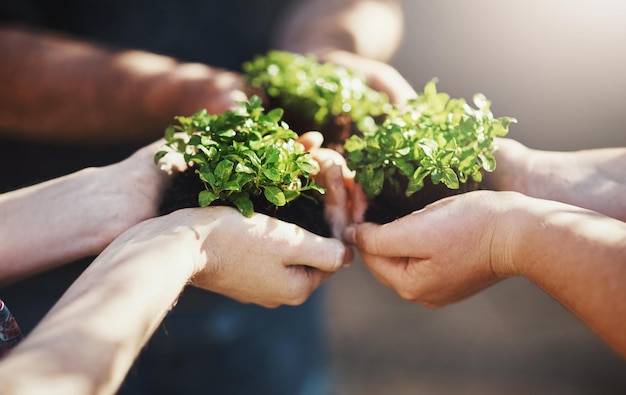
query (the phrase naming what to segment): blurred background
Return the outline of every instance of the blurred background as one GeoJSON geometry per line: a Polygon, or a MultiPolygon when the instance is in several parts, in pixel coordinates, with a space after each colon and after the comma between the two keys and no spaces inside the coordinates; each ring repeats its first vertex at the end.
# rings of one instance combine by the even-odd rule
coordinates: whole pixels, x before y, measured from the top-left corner
{"type": "MultiPolygon", "coordinates": [[[[626,364],[575,317],[545,293],[524,279],[509,279],[465,301],[435,310],[406,302],[374,279],[358,261],[326,283],[334,368],[339,386],[338,395],[373,394],[626,394],[626,364]]],[[[626,145],[626,3],[620,0],[529,0],[519,1],[477,0],[472,1],[450,0],[425,1],[405,0],[406,18],[406,37],[394,64],[419,91],[429,79],[438,78],[438,90],[470,100],[477,91],[491,99],[494,116],[512,116],[518,119],[508,135],[533,148],[553,150],[569,150],[626,145]]]]}

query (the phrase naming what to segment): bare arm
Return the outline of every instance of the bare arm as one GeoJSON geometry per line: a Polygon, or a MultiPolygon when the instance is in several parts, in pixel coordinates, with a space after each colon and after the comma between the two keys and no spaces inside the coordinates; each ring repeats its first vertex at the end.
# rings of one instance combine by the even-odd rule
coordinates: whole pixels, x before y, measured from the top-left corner
{"type": "Polygon", "coordinates": [[[236,101],[245,99],[242,77],[234,73],[196,63],[181,63],[173,58],[135,50],[116,50],[68,36],[16,26],[0,26],[0,86],[0,131],[20,132],[17,138],[62,141],[99,142],[142,141],[158,138],[175,115],[186,115],[205,107],[213,112],[220,112],[232,106],[236,101]]]}
{"type": "Polygon", "coordinates": [[[99,253],[118,235],[133,225],[157,214],[160,194],[168,183],[168,178],[153,162],[153,156],[164,143],[160,140],[140,150],[126,160],[106,167],[86,169],[60,178],[0,195],[0,279],[5,281],[31,274],[83,257],[99,253]]]}
{"type": "Polygon", "coordinates": [[[609,148],[584,150],[568,152],[546,151],[531,149],[512,139],[498,139],[499,150],[496,154],[497,168],[494,173],[486,175],[485,184],[496,190],[508,190],[517,191],[535,197],[563,202],[592,210],[626,222],[626,152],[626,148],[609,148]]]}
{"type": "Polygon", "coordinates": [[[271,307],[282,304],[299,305],[330,275],[352,259],[352,251],[336,239],[326,239],[303,230],[294,225],[261,215],[245,218],[235,209],[224,207],[186,209],[140,223],[123,234],[106,249],[75,282],[36,328],[0,364],[0,389],[3,394],[109,394],[115,392],[138,353],[175,302],[182,289],[189,283],[246,302],[252,302],[271,307]]]}
{"type": "Polygon", "coordinates": [[[287,16],[277,35],[277,44],[278,48],[301,53],[315,53],[321,61],[328,61],[348,67],[360,72],[365,76],[372,87],[388,94],[393,103],[402,103],[416,95],[415,91],[399,72],[388,64],[401,43],[403,36],[404,20],[401,2],[394,0],[308,0],[299,2],[287,16]]]}
{"type": "Polygon", "coordinates": [[[476,191],[442,200],[386,225],[362,224],[353,226],[346,231],[346,240],[353,242],[359,249],[363,260],[377,278],[395,290],[405,299],[435,307],[461,300],[509,276],[525,276],[566,306],[626,358],[626,289],[623,285],[626,281],[626,223],[588,210],[558,202],[533,198],[513,192],[476,191]]]}

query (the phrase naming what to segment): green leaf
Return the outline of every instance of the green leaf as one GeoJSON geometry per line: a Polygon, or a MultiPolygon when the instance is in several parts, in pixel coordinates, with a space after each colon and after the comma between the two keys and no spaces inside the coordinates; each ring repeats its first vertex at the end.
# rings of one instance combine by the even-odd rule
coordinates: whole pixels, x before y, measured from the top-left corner
{"type": "Polygon", "coordinates": [[[232,172],[233,168],[233,164],[234,163],[229,160],[225,159],[221,161],[220,161],[215,168],[214,175],[215,173],[216,178],[223,181],[227,180],[232,172]]]}
{"type": "Polygon", "coordinates": [[[422,189],[424,185],[424,181],[425,177],[429,174],[424,168],[418,167],[415,171],[412,176],[408,178],[408,184],[407,189],[404,193],[408,196],[412,195],[416,192],[422,189]]]}
{"type": "Polygon", "coordinates": [[[268,201],[278,206],[284,206],[286,203],[286,199],[285,195],[281,189],[273,186],[264,187],[264,195],[268,201]]]}
{"type": "Polygon", "coordinates": [[[254,210],[254,206],[250,198],[247,194],[243,193],[240,193],[231,195],[231,201],[240,212],[246,217],[252,217],[254,210]]]}
{"type": "Polygon", "coordinates": [[[274,182],[279,182],[281,179],[281,173],[278,169],[270,167],[265,167],[262,169],[262,173],[270,180],[274,182]]]}
{"type": "Polygon", "coordinates": [[[459,180],[456,173],[455,172],[452,168],[445,168],[442,173],[442,176],[441,180],[448,188],[453,189],[458,189],[459,187],[459,180]]]}
{"type": "Polygon", "coordinates": [[[276,123],[280,121],[283,116],[284,110],[281,108],[276,108],[274,109],[273,109],[267,113],[267,121],[272,122],[276,123]]]}
{"type": "Polygon", "coordinates": [[[496,167],[496,161],[494,156],[490,153],[482,153],[478,155],[478,159],[479,158],[483,168],[487,171],[490,172],[494,171],[496,167]]]}
{"type": "Polygon", "coordinates": [[[200,207],[206,207],[208,206],[220,197],[212,192],[212,191],[208,190],[204,190],[199,193],[198,198],[198,202],[200,207]]]}
{"type": "Polygon", "coordinates": [[[176,127],[173,125],[169,125],[166,129],[165,131],[164,138],[167,141],[171,141],[173,138],[176,131],[176,127]]]}
{"type": "Polygon", "coordinates": [[[438,80],[434,79],[426,83],[422,92],[402,106],[387,105],[379,123],[372,129],[352,135],[344,144],[347,167],[356,172],[355,178],[362,186],[367,196],[371,198],[382,191],[380,172],[384,169],[384,188],[394,188],[401,185],[397,176],[407,176],[408,182],[404,193],[409,196],[423,188],[425,177],[429,177],[434,184],[443,183],[447,188],[456,189],[469,178],[482,179],[481,170],[493,171],[495,164],[493,153],[494,138],[508,134],[509,125],[516,120],[510,117],[495,118],[490,110],[491,103],[484,95],[479,93],[473,96],[474,108],[461,98],[451,98],[448,94],[438,91],[436,85],[438,80]]]}
{"type": "Polygon", "coordinates": [[[164,156],[168,154],[168,151],[158,151],[155,155],[153,159],[155,164],[159,164],[158,163],[164,156]]]}

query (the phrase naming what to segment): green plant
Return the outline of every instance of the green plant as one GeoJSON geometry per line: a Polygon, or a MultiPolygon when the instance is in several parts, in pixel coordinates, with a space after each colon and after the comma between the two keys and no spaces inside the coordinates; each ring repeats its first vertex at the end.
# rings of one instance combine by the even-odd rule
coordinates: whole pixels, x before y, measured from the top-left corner
{"type": "MultiPolygon", "coordinates": [[[[218,200],[232,204],[248,217],[254,213],[253,198],[263,195],[273,205],[282,206],[300,196],[303,191],[311,190],[324,193],[324,189],[313,181],[310,175],[316,168],[317,164],[304,149],[303,145],[296,141],[297,135],[285,122],[281,121],[283,111],[279,108],[266,112],[259,97],[254,95],[248,102],[241,102],[237,108],[218,115],[211,115],[202,110],[188,117],[182,116],[175,117],[179,124],[171,125],[165,131],[166,145],[171,149],[184,155],[185,161],[191,163],[205,187],[198,195],[199,207],[205,207],[218,200]]],[[[155,156],[155,163],[170,151],[161,149],[155,156]]]]}
{"type": "Polygon", "coordinates": [[[278,100],[279,106],[293,112],[306,119],[311,120],[314,128],[318,130],[329,122],[331,118],[347,116],[361,128],[372,127],[371,117],[382,114],[389,100],[385,94],[371,89],[360,75],[351,70],[332,63],[319,63],[314,54],[303,55],[285,51],[271,50],[244,63],[242,68],[251,86],[263,89],[269,96],[278,100]]]}
{"type": "Polygon", "coordinates": [[[424,179],[429,176],[434,184],[444,183],[449,189],[458,189],[460,183],[466,183],[470,177],[477,182],[481,182],[483,170],[489,172],[494,170],[496,165],[493,143],[494,138],[508,134],[508,125],[517,121],[510,117],[494,118],[490,108],[490,103],[482,93],[473,96],[474,109],[463,99],[451,99],[448,94],[437,92],[436,80],[431,80],[424,86],[424,91],[402,108],[394,106],[388,111],[382,124],[375,130],[352,136],[344,143],[348,166],[356,172],[355,181],[360,182],[366,195],[371,198],[380,194],[386,184],[395,191],[410,196],[424,187],[424,179]],[[402,184],[398,179],[406,176],[406,183],[402,184]]]}

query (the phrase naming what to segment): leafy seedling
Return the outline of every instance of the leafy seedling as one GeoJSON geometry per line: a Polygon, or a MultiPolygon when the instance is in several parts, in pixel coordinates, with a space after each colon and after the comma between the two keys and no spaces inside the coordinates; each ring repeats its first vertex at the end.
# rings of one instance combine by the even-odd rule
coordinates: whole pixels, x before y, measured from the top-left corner
{"type": "Polygon", "coordinates": [[[383,123],[374,130],[351,136],[344,144],[344,148],[348,167],[355,171],[355,180],[360,183],[367,197],[373,199],[387,189],[396,195],[410,197],[420,190],[427,184],[442,184],[451,190],[456,190],[469,181],[482,182],[483,171],[492,172],[496,166],[493,141],[495,137],[507,135],[510,124],[516,122],[515,118],[507,117],[495,118],[490,109],[491,102],[482,94],[475,94],[473,98],[474,108],[463,99],[451,98],[448,94],[437,91],[435,79],[425,85],[424,90],[402,107],[393,106],[386,114],[383,123]]]}
{"type": "Polygon", "coordinates": [[[325,135],[325,141],[340,140],[341,144],[347,136],[344,132],[342,137],[331,137],[328,128],[341,127],[346,128],[354,124],[358,130],[370,130],[375,126],[374,118],[383,114],[390,101],[385,94],[374,90],[368,86],[364,78],[353,70],[330,63],[320,63],[314,55],[303,55],[285,51],[272,50],[243,64],[242,68],[251,86],[262,89],[276,106],[285,109],[285,116],[289,118],[289,124],[304,125],[298,132],[304,132],[310,130],[321,130],[325,135]]]}
{"type": "MultiPolygon", "coordinates": [[[[176,116],[177,124],[170,125],[166,130],[165,135],[166,144],[170,149],[183,155],[186,162],[190,164],[204,185],[204,189],[198,193],[198,203],[201,208],[219,202],[233,205],[245,216],[250,217],[254,211],[253,200],[262,196],[274,206],[283,206],[301,196],[304,191],[315,191],[322,194],[326,191],[310,177],[317,167],[317,163],[297,140],[298,135],[282,120],[283,110],[279,108],[266,112],[259,97],[254,95],[248,102],[241,102],[238,107],[218,115],[209,115],[205,109],[190,116],[176,116]]],[[[158,152],[155,157],[156,163],[170,151],[166,149],[158,152]]]]}

